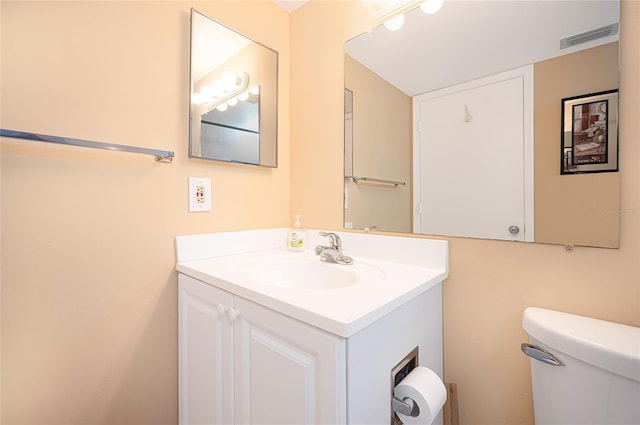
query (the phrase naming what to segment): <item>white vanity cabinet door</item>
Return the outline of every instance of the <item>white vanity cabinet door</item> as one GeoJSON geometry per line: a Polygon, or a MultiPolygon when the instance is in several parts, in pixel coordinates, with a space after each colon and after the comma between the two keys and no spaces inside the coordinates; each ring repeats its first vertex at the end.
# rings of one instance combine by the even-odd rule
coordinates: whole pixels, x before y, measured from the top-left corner
{"type": "Polygon", "coordinates": [[[233,303],[233,295],[185,275],[179,274],[179,418],[180,424],[234,424],[233,407],[233,377],[232,359],[233,353],[232,328],[226,313],[233,303]]]}
{"type": "Polygon", "coordinates": [[[194,424],[223,425],[238,424],[346,424],[346,344],[344,339],[271,310],[188,276],[179,273],[179,417],[181,425],[194,424]]]}
{"type": "Polygon", "coordinates": [[[235,406],[236,424],[346,424],[346,344],[344,339],[305,324],[243,299],[235,297],[235,309],[240,313],[234,324],[235,364],[235,406]]]}

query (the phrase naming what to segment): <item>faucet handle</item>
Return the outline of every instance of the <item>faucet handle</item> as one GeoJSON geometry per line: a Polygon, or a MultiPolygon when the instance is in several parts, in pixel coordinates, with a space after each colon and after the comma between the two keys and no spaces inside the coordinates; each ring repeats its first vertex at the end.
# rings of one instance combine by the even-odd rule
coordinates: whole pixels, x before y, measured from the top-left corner
{"type": "Polygon", "coordinates": [[[336,233],[321,231],[319,233],[320,235],[325,237],[329,237],[330,239],[331,248],[337,249],[340,253],[341,249],[341,241],[339,237],[336,233]]]}

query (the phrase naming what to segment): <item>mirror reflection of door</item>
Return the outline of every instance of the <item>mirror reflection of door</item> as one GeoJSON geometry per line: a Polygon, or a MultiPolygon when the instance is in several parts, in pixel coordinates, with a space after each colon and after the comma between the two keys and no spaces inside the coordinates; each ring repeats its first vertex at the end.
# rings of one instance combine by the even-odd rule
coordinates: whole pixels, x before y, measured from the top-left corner
{"type": "MultiPolygon", "coordinates": [[[[524,241],[532,239],[525,232],[533,234],[532,221],[525,226],[525,193],[532,195],[532,188],[525,177],[525,166],[525,146],[531,146],[531,132],[530,123],[525,127],[525,103],[529,113],[533,109],[530,91],[532,75],[530,66],[520,72],[512,72],[414,97],[414,103],[419,131],[416,136],[419,159],[415,173],[414,201],[418,204],[413,229],[416,233],[524,241]]],[[[527,205],[527,215],[532,213],[531,205],[527,205]]]]}

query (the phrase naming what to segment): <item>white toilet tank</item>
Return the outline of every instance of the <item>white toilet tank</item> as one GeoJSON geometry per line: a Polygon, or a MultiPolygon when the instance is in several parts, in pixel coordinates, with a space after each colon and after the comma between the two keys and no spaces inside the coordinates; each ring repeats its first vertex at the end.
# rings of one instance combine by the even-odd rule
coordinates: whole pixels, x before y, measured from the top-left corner
{"type": "Polygon", "coordinates": [[[640,425],[640,328],[529,306],[524,312],[522,326],[529,336],[529,344],[523,344],[522,350],[527,354],[544,360],[531,359],[531,374],[536,425],[549,424],[558,425],[581,424],[608,425],[640,425]],[[556,366],[546,353],[537,351],[536,347],[545,351],[562,364],[556,366]]]}

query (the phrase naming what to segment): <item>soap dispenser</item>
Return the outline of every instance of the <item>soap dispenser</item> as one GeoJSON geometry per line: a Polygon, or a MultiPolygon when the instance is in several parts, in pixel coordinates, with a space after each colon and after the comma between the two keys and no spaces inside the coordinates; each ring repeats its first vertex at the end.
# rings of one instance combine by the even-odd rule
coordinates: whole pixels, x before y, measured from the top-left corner
{"type": "Polygon", "coordinates": [[[294,228],[290,229],[287,240],[287,249],[294,251],[303,251],[306,237],[306,232],[301,226],[300,219],[300,215],[294,215],[295,221],[294,228]]]}

